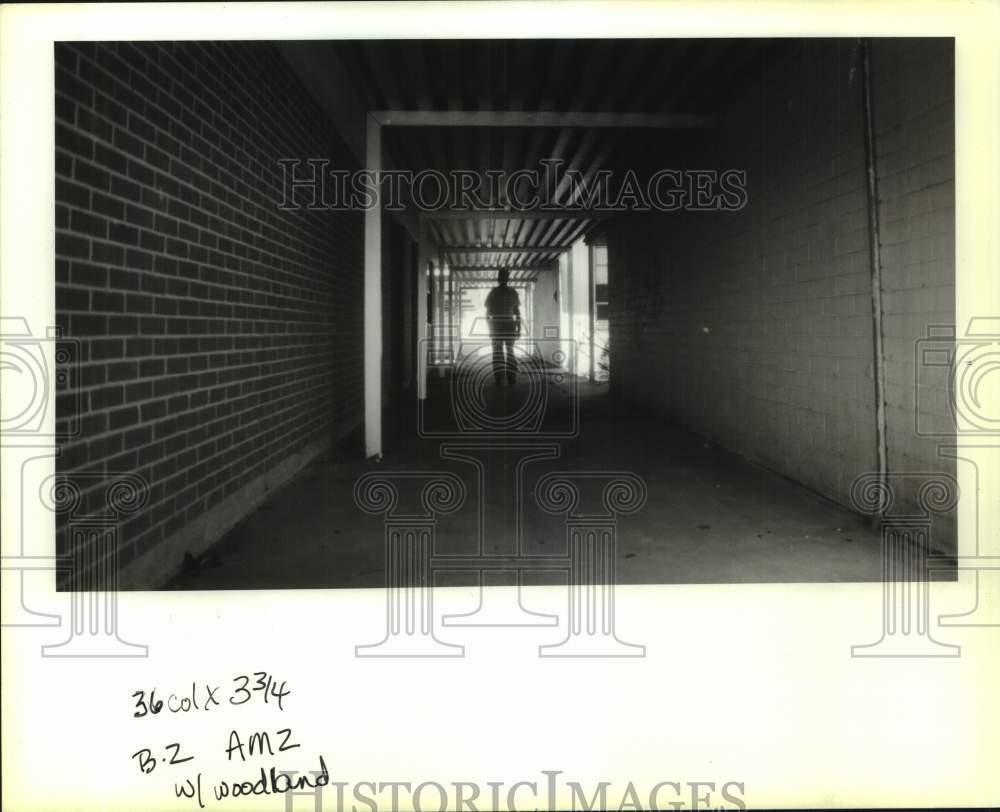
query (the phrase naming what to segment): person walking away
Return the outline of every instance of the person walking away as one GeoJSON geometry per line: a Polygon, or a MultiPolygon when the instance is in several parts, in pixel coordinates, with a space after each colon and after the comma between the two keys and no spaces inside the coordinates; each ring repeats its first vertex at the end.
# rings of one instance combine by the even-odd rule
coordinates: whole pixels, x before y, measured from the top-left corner
{"type": "Polygon", "coordinates": [[[508,285],[509,271],[501,269],[498,275],[498,285],[489,292],[485,304],[486,312],[493,348],[493,370],[495,382],[498,387],[506,383],[512,386],[516,383],[517,366],[514,354],[514,345],[519,337],[521,329],[520,301],[517,291],[508,285]]]}

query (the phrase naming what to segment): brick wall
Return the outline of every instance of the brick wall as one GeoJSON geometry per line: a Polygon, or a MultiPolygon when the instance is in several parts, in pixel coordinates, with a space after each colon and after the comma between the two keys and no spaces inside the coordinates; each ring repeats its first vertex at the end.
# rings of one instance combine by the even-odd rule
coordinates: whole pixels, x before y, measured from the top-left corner
{"type": "MultiPolygon", "coordinates": [[[[80,349],[71,390],[57,403],[57,419],[65,423],[79,407],[82,432],[63,446],[57,470],[93,494],[80,511],[100,509],[102,487],[114,472],[136,472],[149,483],[149,502],[119,528],[118,553],[124,586],[153,586],[178,566],[185,551],[199,553],[333,439],[356,425],[362,416],[362,222],[359,214],[278,210],[284,192],[279,157],[328,157],[343,167],[353,165],[337,135],[278,54],[268,44],[79,44],[56,45],[56,306],[59,325],[80,349]]],[[[61,514],[56,548],[66,551],[74,544],[61,514]]]]}
{"type": "MultiPolygon", "coordinates": [[[[844,504],[850,504],[850,483],[861,473],[876,470],[872,316],[861,75],[854,40],[801,42],[792,54],[767,66],[761,79],[730,111],[700,151],[685,157],[682,167],[747,170],[748,203],[740,212],[693,212],[617,218],[608,228],[610,262],[612,386],[620,395],[683,423],[725,445],[844,504]]],[[[892,47],[876,41],[873,69],[881,153],[882,216],[894,243],[886,245],[886,325],[890,466],[911,443],[913,411],[904,399],[905,383],[912,401],[913,341],[926,331],[926,320],[953,313],[953,173],[949,155],[952,83],[935,62],[923,68],[915,51],[902,65],[892,47]],[[900,97],[901,88],[925,88],[924,95],[900,97]],[[890,139],[898,115],[905,121],[905,132],[890,139]],[[914,160],[927,164],[914,175],[914,160]],[[927,259],[916,269],[916,252],[927,259]]],[[[664,154],[663,166],[678,166],[677,154],[664,154]]]]}

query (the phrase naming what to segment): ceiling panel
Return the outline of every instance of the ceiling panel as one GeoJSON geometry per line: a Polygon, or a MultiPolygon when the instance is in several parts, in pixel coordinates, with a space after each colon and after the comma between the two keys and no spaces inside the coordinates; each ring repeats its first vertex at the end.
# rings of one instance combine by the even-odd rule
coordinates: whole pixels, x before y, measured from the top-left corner
{"type": "MultiPolygon", "coordinates": [[[[721,112],[771,57],[785,49],[782,40],[723,39],[543,40],[410,40],[313,42],[310,47],[322,46],[326,59],[339,63],[369,110],[484,111],[489,110],[620,113],[684,113],[710,116],[721,112]]],[[[392,166],[417,172],[426,169],[475,171],[537,169],[544,179],[543,160],[558,159],[592,181],[598,171],[648,171],[681,154],[702,136],[693,131],[566,127],[391,127],[383,129],[383,145],[392,166]]],[[[482,220],[435,222],[429,233],[439,246],[472,245],[568,245],[591,229],[597,220],[517,220],[499,217],[482,220]]],[[[571,184],[564,179],[555,189],[555,204],[573,204],[571,184]]],[[[490,208],[503,204],[484,189],[482,197],[490,208]]],[[[495,262],[509,264],[520,260],[503,254],[495,262]]],[[[546,203],[549,186],[541,184],[546,203]]]]}

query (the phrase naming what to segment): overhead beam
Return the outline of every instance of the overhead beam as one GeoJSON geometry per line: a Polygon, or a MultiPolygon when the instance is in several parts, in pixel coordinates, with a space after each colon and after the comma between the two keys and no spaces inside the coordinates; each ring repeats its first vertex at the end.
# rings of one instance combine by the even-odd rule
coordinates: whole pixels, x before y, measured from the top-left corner
{"type": "Polygon", "coordinates": [[[516,254],[520,253],[527,254],[541,254],[560,253],[571,250],[571,246],[501,246],[495,247],[473,246],[442,246],[441,250],[445,253],[452,254],[456,253],[477,254],[508,253],[516,254]]]}
{"type": "Polygon", "coordinates": [[[467,111],[459,110],[437,111],[420,111],[382,110],[369,113],[383,126],[436,127],[497,127],[600,128],[650,128],[657,129],[680,128],[701,128],[715,126],[715,117],[693,114],[635,113],[548,111],[467,111]]]}
{"type": "Polygon", "coordinates": [[[478,209],[469,211],[446,210],[423,212],[421,216],[429,220],[462,220],[499,219],[522,220],[595,220],[605,219],[619,213],[598,211],[550,209],[526,210],[492,209],[478,209]]]}
{"type": "Polygon", "coordinates": [[[513,272],[546,272],[556,270],[555,266],[503,266],[499,267],[495,266],[479,266],[472,265],[468,266],[449,266],[450,273],[477,272],[491,272],[495,273],[502,270],[513,272]]]}

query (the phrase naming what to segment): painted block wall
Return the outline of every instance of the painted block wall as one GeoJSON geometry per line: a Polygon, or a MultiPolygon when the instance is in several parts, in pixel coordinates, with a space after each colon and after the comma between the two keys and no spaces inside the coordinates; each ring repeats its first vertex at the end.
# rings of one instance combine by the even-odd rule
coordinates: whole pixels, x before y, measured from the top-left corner
{"type": "MultiPolygon", "coordinates": [[[[772,65],[704,142],[703,150],[686,156],[684,167],[746,170],[748,199],[743,210],[622,215],[608,225],[611,302],[611,386],[618,395],[682,424],[849,507],[853,479],[876,468],[873,331],[861,76],[856,40],[815,43],[772,65]]],[[[908,42],[875,42],[872,61],[882,240],[886,392],[890,470],[950,471],[954,467],[937,455],[935,441],[914,434],[914,346],[932,323],[954,321],[954,226],[953,57],[949,39],[931,49],[908,42]]],[[[930,393],[930,409],[945,414],[944,389],[930,393]]],[[[677,154],[664,155],[665,166],[676,166],[677,154]]],[[[903,501],[913,504],[914,492],[906,492],[903,501]]]]}

